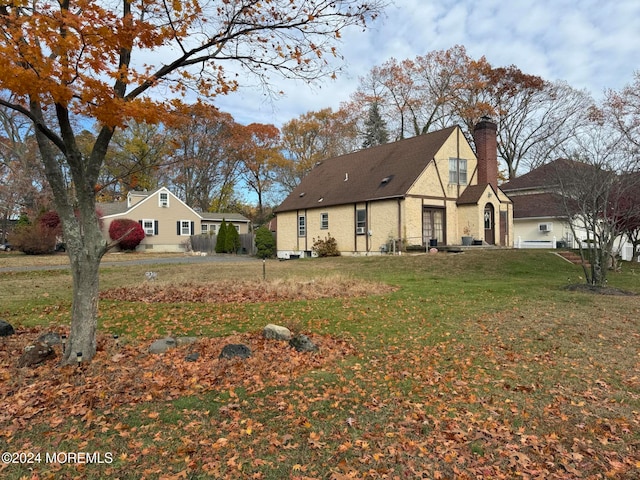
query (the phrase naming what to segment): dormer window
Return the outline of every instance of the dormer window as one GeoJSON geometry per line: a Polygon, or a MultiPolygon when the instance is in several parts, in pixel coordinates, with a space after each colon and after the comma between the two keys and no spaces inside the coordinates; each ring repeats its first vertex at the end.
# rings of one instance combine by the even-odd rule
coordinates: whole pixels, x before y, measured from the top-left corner
{"type": "Polygon", "coordinates": [[[164,192],[160,192],[159,195],[159,206],[162,207],[169,207],[169,198],[168,193],[164,192]]]}

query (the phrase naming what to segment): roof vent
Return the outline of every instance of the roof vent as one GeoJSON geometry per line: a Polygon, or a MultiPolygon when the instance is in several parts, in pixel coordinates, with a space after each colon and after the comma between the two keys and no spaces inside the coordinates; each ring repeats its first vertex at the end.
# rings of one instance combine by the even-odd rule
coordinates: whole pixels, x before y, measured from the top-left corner
{"type": "Polygon", "coordinates": [[[385,177],[381,180],[381,184],[379,185],[383,186],[389,183],[394,177],[394,175],[390,175],[390,176],[385,177]]]}
{"type": "Polygon", "coordinates": [[[303,192],[299,194],[299,197],[304,197],[306,194],[306,192],[303,192]]]}
{"type": "Polygon", "coordinates": [[[320,197],[318,201],[319,204],[321,202],[325,199],[322,197],[320,197]]]}
{"type": "Polygon", "coordinates": [[[344,180],[345,182],[349,180],[349,174],[347,173],[345,173],[345,177],[344,180]]]}

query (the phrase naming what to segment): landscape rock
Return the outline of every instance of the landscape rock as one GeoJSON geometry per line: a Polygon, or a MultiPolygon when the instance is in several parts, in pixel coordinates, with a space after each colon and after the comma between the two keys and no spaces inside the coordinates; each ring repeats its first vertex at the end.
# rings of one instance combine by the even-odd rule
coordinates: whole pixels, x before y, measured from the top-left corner
{"type": "Polygon", "coordinates": [[[4,320],[0,320],[0,337],[5,336],[9,336],[15,334],[15,331],[13,326],[9,323],[4,320]]]}
{"type": "Polygon", "coordinates": [[[313,343],[309,337],[303,334],[298,334],[292,338],[289,342],[290,346],[294,348],[299,352],[314,352],[318,350],[318,346],[314,343],[313,343]]]}
{"type": "Polygon", "coordinates": [[[263,332],[263,337],[266,339],[280,340],[284,340],[289,341],[291,338],[291,331],[285,327],[272,324],[269,324],[264,327],[263,332]]]}
{"type": "Polygon", "coordinates": [[[37,342],[46,344],[50,346],[58,345],[62,343],[61,337],[58,333],[52,332],[48,332],[43,334],[38,337],[37,342]]]}
{"type": "Polygon", "coordinates": [[[149,348],[149,353],[154,354],[161,354],[166,352],[169,350],[177,347],[176,339],[169,337],[157,340],[152,343],[149,348]]]}
{"type": "Polygon", "coordinates": [[[252,353],[249,347],[243,344],[228,344],[223,348],[221,353],[219,357],[221,359],[229,359],[239,357],[237,358],[245,359],[251,357],[252,353]]]}
{"type": "Polygon", "coordinates": [[[197,352],[193,352],[188,354],[185,356],[185,361],[190,362],[194,362],[198,360],[200,356],[201,355],[197,352]]]}
{"type": "Polygon", "coordinates": [[[56,356],[55,352],[51,346],[42,342],[40,342],[30,348],[26,348],[25,351],[18,360],[18,366],[19,368],[36,366],[56,356]]]}
{"type": "Polygon", "coordinates": [[[185,345],[190,345],[196,343],[197,339],[197,337],[176,337],[175,340],[178,347],[185,345]]]}

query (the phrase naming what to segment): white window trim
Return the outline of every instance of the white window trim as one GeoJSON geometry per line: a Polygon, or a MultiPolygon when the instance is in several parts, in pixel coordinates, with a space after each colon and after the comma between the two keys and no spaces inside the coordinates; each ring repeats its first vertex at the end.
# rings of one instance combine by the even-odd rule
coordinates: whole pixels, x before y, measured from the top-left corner
{"type": "Polygon", "coordinates": [[[189,220],[180,220],[180,236],[191,236],[191,221],[189,220]],[[186,225],[186,234],[185,231],[185,223],[186,225]]]}
{"type": "Polygon", "coordinates": [[[329,226],[329,216],[328,212],[325,212],[320,214],[320,229],[323,230],[328,230],[329,226]]]}
{"type": "Polygon", "coordinates": [[[449,185],[468,185],[468,161],[462,158],[450,157],[449,160],[449,185]],[[451,167],[454,161],[455,167],[453,170],[451,167]],[[460,168],[463,163],[464,165],[464,169],[460,168]],[[464,173],[464,178],[461,178],[463,173],[464,173]],[[455,175],[455,179],[451,178],[455,175]]]}
{"type": "Polygon", "coordinates": [[[142,219],[142,226],[146,236],[153,236],[155,231],[154,224],[155,226],[155,220],[153,219],[142,219]],[[147,227],[146,223],[150,223],[150,227],[147,227]]]}
{"type": "Polygon", "coordinates": [[[159,206],[162,207],[166,208],[169,207],[169,194],[166,192],[159,192],[158,197],[159,206]],[[166,196],[166,201],[163,200],[163,196],[166,196]]]}
{"type": "Polygon", "coordinates": [[[306,215],[298,215],[298,237],[305,237],[306,235],[306,215]]]}
{"type": "Polygon", "coordinates": [[[362,235],[366,234],[367,219],[366,216],[366,209],[357,209],[356,212],[356,234],[358,235],[362,235]],[[362,215],[363,219],[359,221],[358,216],[359,216],[362,211],[362,215]]]}

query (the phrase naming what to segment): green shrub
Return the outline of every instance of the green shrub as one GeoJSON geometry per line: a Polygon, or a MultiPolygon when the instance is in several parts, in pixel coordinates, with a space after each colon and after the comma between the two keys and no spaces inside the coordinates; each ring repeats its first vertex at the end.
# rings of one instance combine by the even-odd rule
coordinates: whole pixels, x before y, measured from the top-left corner
{"type": "Polygon", "coordinates": [[[270,258],[275,255],[276,247],[276,243],[273,234],[267,227],[263,226],[258,228],[255,232],[255,244],[257,252],[257,256],[260,258],[270,258]]]}
{"type": "Polygon", "coordinates": [[[217,253],[224,253],[226,246],[227,226],[224,218],[217,233],[215,251],[217,253]]]}
{"type": "Polygon", "coordinates": [[[340,253],[338,249],[337,242],[333,236],[329,235],[323,239],[313,239],[314,241],[312,248],[313,252],[315,252],[318,257],[329,257],[340,256],[340,253]]]}
{"type": "Polygon", "coordinates": [[[236,253],[240,249],[241,245],[239,234],[236,228],[233,224],[229,223],[226,227],[225,252],[230,253],[236,253]]]}

